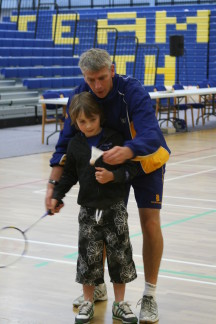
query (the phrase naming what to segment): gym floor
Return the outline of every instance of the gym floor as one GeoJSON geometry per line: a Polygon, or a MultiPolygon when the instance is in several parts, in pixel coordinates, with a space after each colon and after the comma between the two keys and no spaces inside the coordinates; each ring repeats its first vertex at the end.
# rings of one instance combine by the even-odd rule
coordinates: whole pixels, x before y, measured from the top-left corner
{"type": "MultiPolygon", "coordinates": [[[[158,279],[157,298],[160,317],[159,324],[184,323],[191,324],[216,323],[216,238],[215,234],[216,224],[216,129],[207,129],[194,132],[180,133],[166,136],[167,143],[173,152],[168,163],[165,178],[163,208],[161,212],[161,225],[164,237],[164,252],[158,279]]],[[[81,294],[81,285],[75,282],[77,250],[78,225],[77,218],[79,207],[76,202],[78,186],[74,186],[65,199],[65,205],[60,214],[45,218],[27,234],[29,241],[29,249],[27,255],[15,265],[5,269],[0,269],[0,324],[14,323],[29,324],[66,324],[73,323],[77,310],[72,308],[72,300],[81,294]]],[[[41,216],[44,212],[44,200],[47,180],[50,172],[49,161],[53,147],[50,145],[47,152],[9,157],[0,158],[0,227],[12,225],[25,229],[41,216]]],[[[130,235],[138,274],[138,278],[133,282],[127,285],[125,299],[131,303],[133,309],[138,317],[140,308],[137,304],[142,295],[144,287],[144,272],[142,260],[142,238],[138,214],[133,192],[131,192],[128,206],[130,235]]],[[[112,286],[106,268],[105,276],[108,292],[108,301],[96,303],[95,316],[91,323],[103,324],[120,323],[112,320],[112,305],[114,298],[112,286]]],[[[23,141],[20,145],[26,145],[23,141]]]]}

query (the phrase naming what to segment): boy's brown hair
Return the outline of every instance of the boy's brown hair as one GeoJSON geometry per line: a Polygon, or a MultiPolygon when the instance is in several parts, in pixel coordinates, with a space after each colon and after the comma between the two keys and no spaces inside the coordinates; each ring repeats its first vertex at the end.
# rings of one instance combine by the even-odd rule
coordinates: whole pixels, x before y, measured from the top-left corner
{"type": "Polygon", "coordinates": [[[94,98],[91,93],[87,92],[82,92],[82,93],[74,95],[71,101],[69,108],[69,114],[71,118],[73,124],[77,126],[76,120],[80,114],[80,113],[84,113],[84,115],[88,118],[90,118],[94,115],[99,115],[101,124],[102,125],[104,121],[104,118],[102,109],[99,104],[94,98]]]}

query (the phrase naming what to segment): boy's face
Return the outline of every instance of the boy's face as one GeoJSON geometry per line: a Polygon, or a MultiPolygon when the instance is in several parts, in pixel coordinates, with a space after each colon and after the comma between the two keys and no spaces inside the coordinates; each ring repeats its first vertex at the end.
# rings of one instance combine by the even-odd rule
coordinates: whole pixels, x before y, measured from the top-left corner
{"type": "Polygon", "coordinates": [[[76,122],[81,132],[85,134],[86,137],[91,137],[96,135],[100,133],[101,129],[100,122],[100,116],[98,115],[93,114],[90,118],[87,118],[83,112],[81,112],[76,120],[76,122]]]}
{"type": "Polygon", "coordinates": [[[83,74],[86,82],[94,93],[98,98],[105,98],[111,90],[113,86],[113,83],[112,78],[113,78],[115,74],[114,65],[112,65],[111,68],[112,69],[104,68],[98,71],[87,71],[83,74]]]}

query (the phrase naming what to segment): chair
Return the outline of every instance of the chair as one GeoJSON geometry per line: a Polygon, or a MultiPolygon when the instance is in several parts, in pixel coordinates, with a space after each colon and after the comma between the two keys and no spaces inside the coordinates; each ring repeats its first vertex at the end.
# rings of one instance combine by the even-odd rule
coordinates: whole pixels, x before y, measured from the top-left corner
{"type": "MultiPolygon", "coordinates": [[[[212,101],[212,112],[209,114],[208,113],[208,118],[209,120],[209,115],[210,115],[216,116],[215,109],[216,105],[216,101],[215,94],[211,95],[210,94],[210,98],[212,101]]],[[[216,86],[216,80],[209,79],[208,82],[209,87],[212,88],[212,87],[215,88],[216,86]]]]}
{"type": "MultiPolygon", "coordinates": [[[[209,95],[199,95],[199,103],[200,107],[197,108],[200,109],[201,109],[201,115],[199,115],[199,110],[198,113],[196,121],[196,124],[198,124],[199,120],[199,118],[202,118],[202,125],[206,124],[205,123],[206,108],[207,108],[209,112],[209,110],[212,106],[212,97],[209,95]]],[[[208,88],[209,86],[208,80],[203,80],[205,81],[200,82],[197,84],[197,88],[208,88]]]]}
{"type": "MultiPolygon", "coordinates": [[[[174,104],[176,108],[178,113],[178,117],[179,117],[179,113],[180,111],[184,111],[184,119],[186,124],[186,128],[188,128],[187,115],[187,110],[190,109],[191,111],[192,126],[194,127],[194,122],[193,109],[192,104],[188,104],[187,101],[187,96],[184,96],[180,97],[174,97],[174,104]]],[[[175,84],[172,86],[173,90],[184,90],[184,89],[183,85],[179,84],[175,84]]]]}
{"type": "MultiPolygon", "coordinates": [[[[48,145],[48,141],[51,136],[58,132],[63,129],[65,117],[66,115],[66,106],[62,106],[50,104],[42,104],[42,144],[44,144],[45,125],[48,124],[55,123],[56,127],[54,132],[50,134],[47,138],[46,144],[48,145]],[[60,130],[58,128],[58,123],[60,126],[60,130]]],[[[45,91],[41,97],[41,99],[60,98],[64,96],[58,93],[59,92],[49,91],[45,91]]]]}
{"type": "MultiPolygon", "coordinates": [[[[167,122],[167,127],[169,122],[173,123],[176,117],[176,107],[175,107],[173,98],[165,98],[161,99],[156,99],[156,117],[158,118],[158,122],[160,122],[160,126],[165,122],[167,122]],[[164,118],[161,116],[165,114],[167,116],[164,118]],[[171,115],[172,113],[172,117],[171,115]]],[[[156,85],[155,87],[156,91],[167,91],[166,87],[162,85],[156,85]]]]}

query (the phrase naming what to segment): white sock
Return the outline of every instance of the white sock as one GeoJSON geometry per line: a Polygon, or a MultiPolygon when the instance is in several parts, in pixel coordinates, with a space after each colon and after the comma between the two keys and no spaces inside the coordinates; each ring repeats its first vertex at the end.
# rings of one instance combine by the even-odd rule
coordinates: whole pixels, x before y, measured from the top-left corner
{"type": "Polygon", "coordinates": [[[152,296],[155,300],[156,298],[156,288],[157,286],[153,284],[146,282],[145,283],[145,287],[143,295],[152,296]]]}

